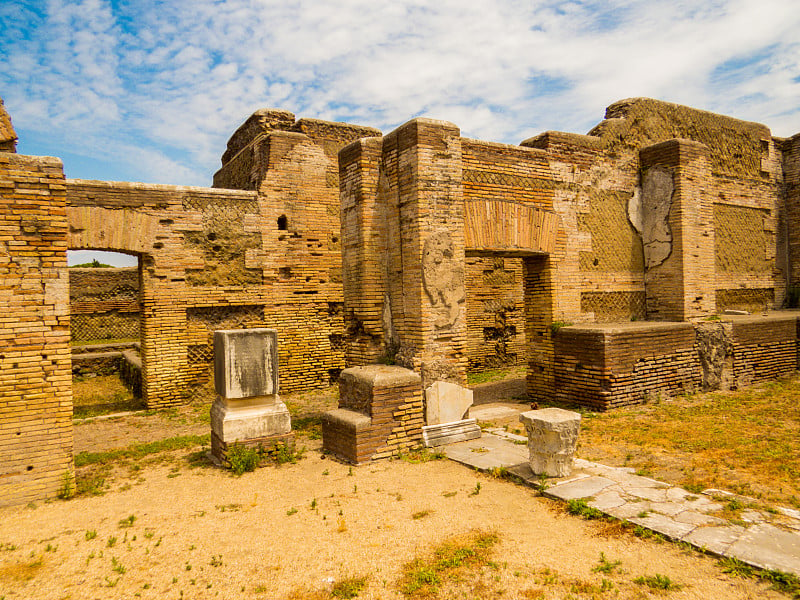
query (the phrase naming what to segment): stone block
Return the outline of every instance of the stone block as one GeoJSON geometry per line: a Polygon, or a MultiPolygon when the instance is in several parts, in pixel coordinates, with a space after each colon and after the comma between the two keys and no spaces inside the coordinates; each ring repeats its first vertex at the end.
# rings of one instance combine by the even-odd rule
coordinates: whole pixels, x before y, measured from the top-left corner
{"type": "Polygon", "coordinates": [[[520,420],[527,428],[530,463],[531,468],[535,474],[553,477],[563,477],[571,474],[573,456],[577,445],[577,441],[581,418],[579,413],[556,408],[547,408],[521,413],[520,420]]]}
{"type": "Polygon", "coordinates": [[[438,381],[426,388],[425,393],[426,408],[425,412],[426,424],[430,426],[460,421],[466,418],[467,413],[473,402],[473,391],[469,389],[453,383],[442,381],[438,381]]]}
{"type": "Polygon", "coordinates": [[[481,430],[475,419],[465,419],[453,422],[426,426],[422,427],[423,440],[426,447],[433,447],[468,440],[476,439],[481,437],[481,430]]]}
{"type": "Polygon", "coordinates": [[[278,384],[277,331],[273,329],[256,328],[241,330],[220,330],[214,332],[214,368],[216,393],[222,398],[237,399],[268,396],[277,394],[278,384]]]}
{"type": "Polygon", "coordinates": [[[282,402],[273,396],[234,400],[221,398],[217,398],[214,402],[211,409],[211,424],[213,433],[223,442],[227,444],[258,438],[263,438],[290,433],[291,429],[291,419],[287,406],[282,402]]]}

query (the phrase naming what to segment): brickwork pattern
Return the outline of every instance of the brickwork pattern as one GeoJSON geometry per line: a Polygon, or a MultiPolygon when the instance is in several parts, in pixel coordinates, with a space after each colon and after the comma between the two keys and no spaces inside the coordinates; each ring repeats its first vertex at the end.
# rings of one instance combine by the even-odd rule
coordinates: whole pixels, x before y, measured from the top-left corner
{"type": "Polygon", "coordinates": [[[73,461],[71,367],[69,341],[69,303],[66,255],[68,226],[65,210],[65,189],[62,163],[57,159],[0,153],[0,315],[0,479],[0,505],[17,504],[55,496],[64,484],[72,479],[73,461]]]}
{"type": "Polygon", "coordinates": [[[579,404],[597,410],[607,410],[617,407],[644,403],[648,401],[692,391],[700,385],[700,367],[694,347],[695,333],[691,324],[655,324],[637,323],[626,326],[565,327],[555,335],[555,375],[554,397],[562,402],[579,404]]]}
{"type": "Polygon", "coordinates": [[[137,268],[69,268],[70,302],[70,329],[72,342],[85,342],[95,340],[139,340],[140,333],[139,276],[137,268]]]}
{"type": "Polygon", "coordinates": [[[281,338],[280,375],[282,393],[329,385],[345,365],[337,153],[340,146],[365,133],[377,133],[371,129],[304,119],[290,126],[285,115],[272,120],[288,128],[265,132],[262,120],[231,143],[239,149],[215,176],[216,185],[237,186],[251,191],[69,180],[67,193],[71,228],[70,247],[118,250],[140,255],[142,266],[142,320],[144,395],[149,407],[166,406],[208,395],[210,355],[208,337],[211,326],[197,327],[196,311],[257,307],[262,316],[246,326],[266,326],[278,329],[281,338]]]}
{"type": "Polygon", "coordinates": [[[797,316],[777,316],[773,315],[763,317],[732,318],[732,374],[736,387],[740,388],[777,378],[797,370],[798,338],[797,334],[798,322],[797,316]]]}
{"type": "Polygon", "coordinates": [[[388,382],[381,372],[393,373],[405,371],[396,367],[366,367],[363,373],[356,368],[344,371],[340,380],[340,410],[323,415],[323,448],[354,464],[390,457],[421,445],[423,420],[423,393],[420,379],[407,371],[405,376],[390,375],[388,382]]]}
{"type": "Polygon", "coordinates": [[[525,363],[526,352],[524,310],[524,300],[522,290],[522,259],[497,256],[489,258],[466,257],[466,308],[468,333],[467,348],[470,370],[477,370],[525,363]]]}

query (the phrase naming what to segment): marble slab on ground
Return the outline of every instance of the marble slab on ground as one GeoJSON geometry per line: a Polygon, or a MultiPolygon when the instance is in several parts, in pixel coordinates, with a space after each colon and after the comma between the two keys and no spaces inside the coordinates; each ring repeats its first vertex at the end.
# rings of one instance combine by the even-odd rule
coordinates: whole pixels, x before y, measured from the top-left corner
{"type": "Polygon", "coordinates": [[[441,448],[449,459],[482,471],[497,468],[507,468],[528,461],[528,451],[527,446],[513,444],[497,436],[485,433],[479,438],[447,445],[441,448]]]}
{"type": "Polygon", "coordinates": [[[767,523],[762,523],[752,526],[745,530],[739,538],[723,554],[766,569],[772,569],[796,574],[800,574],[800,536],[795,532],[788,532],[767,523]]]}
{"type": "Polygon", "coordinates": [[[504,419],[518,419],[518,415],[530,409],[529,405],[525,404],[504,404],[497,403],[470,407],[469,416],[483,422],[504,419]]]}

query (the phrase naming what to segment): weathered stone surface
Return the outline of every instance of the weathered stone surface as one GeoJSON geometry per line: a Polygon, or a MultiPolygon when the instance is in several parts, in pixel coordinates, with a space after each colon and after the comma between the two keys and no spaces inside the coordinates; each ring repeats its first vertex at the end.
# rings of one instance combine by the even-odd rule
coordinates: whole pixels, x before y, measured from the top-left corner
{"type": "Polygon", "coordinates": [[[250,398],[241,400],[227,400],[219,398],[214,401],[211,410],[211,421],[212,431],[219,439],[227,444],[257,438],[262,438],[289,433],[291,429],[291,418],[287,407],[283,402],[273,397],[250,398]]]}
{"type": "Polygon", "coordinates": [[[452,327],[458,318],[461,307],[465,299],[464,282],[464,267],[456,259],[454,245],[449,232],[441,231],[433,234],[425,241],[422,260],[422,269],[424,288],[430,301],[435,318],[434,323],[435,327],[440,329],[452,327]]]}
{"type": "Polygon", "coordinates": [[[437,381],[425,390],[425,408],[426,424],[430,426],[459,421],[466,418],[467,413],[473,402],[473,392],[469,389],[453,383],[442,381],[437,381]]]}
{"type": "Polygon", "coordinates": [[[787,532],[769,524],[763,523],[749,527],[725,552],[725,556],[732,556],[765,569],[778,570],[796,574],[800,573],[800,533],[794,532],[787,532]]]}
{"type": "Polygon", "coordinates": [[[594,496],[599,492],[615,484],[613,480],[600,476],[589,476],[578,480],[550,487],[545,490],[543,494],[564,500],[587,498],[594,496]]]}
{"type": "Polygon", "coordinates": [[[458,421],[435,425],[425,426],[422,427],[423,440],[426,447],[433,447],[468,440],[476,439],[481,437],[481,430],[475,419],[467,419],[458,421]]]}
{"type": "Polygon", "coordinates": [[[214,367],[216,393],[221,397],[228,399],[239,399],[272,395],[278,392],[278,368],[277,331],[272,329],[257,328],[244,330],[221,330],[214,333],[215,356],[214,367]]]}
{"type": "Polygon", "coordinates": [[[570,474],[572,467],[572,461],[576,446],[581,418],[579,413],[556,408],[548,408],[539,410],[530,411],[520,414],[520,421],[525,424],[528,436],[529,455],[531,468],[536,474],[542,474],[553,477],[562,477],[570,474]]]}
{"type": "Polygon", "coordinates": [[[716,554],[725,554],[732,544],[746,531],[743,527],[736,525],[722,525],[720,526],[698,527],[683,538],[683,540],[695,546],[716,554]]]}
{"type": "Polygon", "coordinates": [[[701,386],[703,390],[729,389],[733,378],[732,373],[733,367],[731,354],[733,349],[732,332],[732,327],[731,323],[713,322],[699,323],[695,325],[697,351],[702,371],[701,386]]]}
{"type": "Polygon", "coordinates": [[[646,267],[650,268],[664,262],[671,252],[672,248],[672,234],[669,223],[669,214],[672,203],[673,184],[672,173],[666,169],[658,167],[651,167],[643,175],[643,183],[640,197],[634,196],[629,204],[629,218],[642,237],[646,267]]]}
{"type": "Polygon", "coordinates": [[[628,519],[633,523],[657,532],[671,539],[678,540],[687,535],[694,530],[696,526],[674,520],[668,516],[657,513],[650,513],[642,517],[638,516],[628,519]]]}

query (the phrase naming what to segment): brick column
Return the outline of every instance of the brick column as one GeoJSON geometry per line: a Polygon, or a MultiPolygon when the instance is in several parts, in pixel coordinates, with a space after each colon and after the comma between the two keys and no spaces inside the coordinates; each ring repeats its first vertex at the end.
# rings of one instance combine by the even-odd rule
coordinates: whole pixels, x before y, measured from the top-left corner
{"type": "Polygon", "coordinates": [[[72,402],[68,279],[66,253],[68,228],[66,214],[65,185],[62,162],[56,158],[23,156],[0,152],[0,506],[25,503],[37,499],[53,497],[73,482],[72,402]]]}
{"type": "Polygon", "coordinates": [[[710,190],[709,150],[705,145],[686,139],[672,139],[640,150],[642,174],[642,232],[645,251],[645,285],[648,320],[671,321],[697,320],[715,314],[715,280],[713,206],[710,190]]]}
{"type": "Polygon", "coordinates": [[[392,351],[393,334],[390,319],[384,319],[384,312],[389,309],[386,293],[386,218],[378,195],[379,165],[381,154],[381,138],[364,138],[344,147],[339,154],[339,170],[341,214],[342,267],[348,366],[363,365],[377,362],[392,351]]]}
{"type": "Polygon", "coordinates": [[[800,288],[800,132],[785,141],[782,148],[783,154],[783,167],[785,191],[785,201],[787,220],[789,265],[789,278],[788,285],[792,288],[800,288]]]}
{"type": "Polygon", "coordinates": [[[388,179],[387,210],[396,224],[396,232],[390,224],[388,236],[390,247],[387,255],[393,326],[401,343],[396,362],[421,373],[424,388],[438,380],[465,384],[467,363],[466,350],[464,222],[460,130],[451,123],[426,119],[416,119],[405,124],[383,139],[383,166],[388,179]]]}

